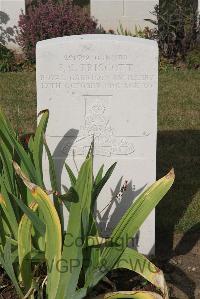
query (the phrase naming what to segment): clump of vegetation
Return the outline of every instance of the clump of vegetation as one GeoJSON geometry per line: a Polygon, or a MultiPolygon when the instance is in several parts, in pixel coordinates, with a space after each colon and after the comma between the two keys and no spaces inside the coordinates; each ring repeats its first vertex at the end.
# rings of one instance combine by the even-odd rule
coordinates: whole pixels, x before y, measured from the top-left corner
{"type": "Polygon", "coordinates": [[[185,59],[187,52],[193,48],[196,42],[197,36],[199,29],[198,14],[196,5],[197,1],[179,0],[174,0],[170,1],[166,0],[161,0],[158,6],[157,4],[153,13],[157,20],[147,20],[157,26],[157,38],[159,45],[160,51],[163,57],[174,60],[174,62],[178,59],[185,59]]]}
{"type": "Polygon", "coordinates": [[[173,61],[170,61],[172,60],[166,58],[161,55],[159,58],[159,69],[165,71],[169,71],[174,69],[175,67],[173,61]]]}
{"type": "Polygon", "coordinates": [[[150,29],[149,27],[142,28],[135,26],[135,30],[131,30],[124,28],[121,23],[116,33],[122,35],[150,39],[158,41],[160,52],[160,65],[161,69],[182,68],[197,69],[199,66],[199,47],[198,45],[199,23],[197,11],[196,1],[178,0],[169,1],[165,0],[161,0],[152,13],[156,17],[153,19],[144,19],[155,25],[155,28],[150,29]]]}
{"type": "Polygon", "coordinates": [[[190,51],[188,53],[186,57],[186,63],[189,69],[199,69],[200,67],[200,46],[197,46],[197,47],[190,51]]]}
{"type": "Polygon", "coordinates": [[[33,71],[34,69],[34,65],[33,65],[27,60],[25,60],[23,55],[16,54],[11,50],[5,47],[4,45],[0,44],[0,73],[12,72],[25,71],[33,71]]]}
{"type": "Polygon", "coordinates": [[[97,25],[96,21],[87,13],[78,5],[74,5],[73,1],[67,0],[56,2],[52,0],[49,0],[44,3],[38,1],[35,5],[31,5],[27,8],[27,12],[20,16],[19,25],[19,34],[17,39],[19,43],[22,47],[26,56],[30,61],[35,62],[35,55],[36,43],[39,41],[52,38],[66,36],[71,35],[88,34],[95,33],[97,25]]]}
{"type": "Polygon", "coordinates": [[[104,298],[121,298],[125,297],[134,298],[163,298],[168,299],[168,292],[163,273],[146,258],[135,250],[128,247],[128,242],[137,232],[144,221],[168,191],[174,182],[174,174],[173,170],[144,191],[132,204],[120,221],[109,238],[103,238],[99,232],[94,213],[96,200],[99,194],[111,175],[115,167],[115,163],[104,173],[104,166],[101,167],[95,178],[93,172],[93,146],[92,144],[85,161],[81,167],[76,177],[72,171],[66,163],[66,168],[71,184],[63,195],[58,192],[59,188],[56,178],[55,165],[44,137],[49,115],[49,111],[42,111],[40,121],[34,136],[29,136],[25,150],[4,114],[0,113],[0,211],[0,223],[1,227],[0,236],[0,263],[12,281],[20,298],[46,298],[53,299],[68,298],[85,298],[92,288],[113,269],[123,268],[135,271],[158,288],[162,296],[156,293],[143,291],[120,292],[107,294],[104,298]],[[47,192],[44,182],[42,164],[43,148],[45,148],[49,163],[49,172],[52,190],[47,192]],[[64,229],[62,212],[64,205],[69,212],[68,229],[64,229]],[[43,264],[43,272],[38,270],[43,264]],[[49,198],[51,193],[53,201],[49,198]],[[46,276],[43,275],[46,268],[46,276]]]}
{"type": "Polygon", "coordinates": [[[139,26],[135,26],[134,30],[131,30],[124,28],[122,24],[120,23],[118,30],[117,28],[117,33],[120,35],[122,35],[136,37],[148,39],[152,39],[152,40],[156,39],[156,30],[154,29],[150,29],[148,26],[143,29],[139,26]]]}
{"type": "Polygon", "coordinates": [[[0,44],[0,72],[5,72],[14,71],[16,69],[16,65],[15,58],[13,52],[5,47],[4,45],[0,44]]]}

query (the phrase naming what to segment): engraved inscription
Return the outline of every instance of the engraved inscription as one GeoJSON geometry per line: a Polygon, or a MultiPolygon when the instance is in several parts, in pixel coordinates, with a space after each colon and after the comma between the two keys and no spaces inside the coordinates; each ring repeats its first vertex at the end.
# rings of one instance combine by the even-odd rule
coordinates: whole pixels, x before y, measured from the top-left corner
{"type": "Polygon", "coordinates": [[[84,124],[80,128],[78,136],[76,140],[73,144],[67,143],[62,149],[63,153],[67,153],[70,155],[83,155],[87,154],[92,138],[94,138],[94,145],[95,143],[94,153],[95,155],[106,156],[108,157],[114,155],[124,155],[126,156],[132,154],[134,151],[134,145],[131,143],[129,143],[126,137],[119,137],[115,136],[114,129],[111,125],[109,120],[110,112],[110,101],[112,96],[107,96],[98,95],[94,96],[84,96],[85,100],[85,117],[84,124]]]}
{"type": "Polygon", "coordinates": [[[106,90],[119,89],[125,89],[152,88],[153,86],[154,75],[136,70],[131,59],[131,63],[127,55],[120,54],[118,55],[76,55],[66,54],[64,57],[63,62],[58,65],[56,73],[40,74],[41,89],[64,89],[68,90],[75,89],[73,90],[82,89],[102,89],[106,90]]]}

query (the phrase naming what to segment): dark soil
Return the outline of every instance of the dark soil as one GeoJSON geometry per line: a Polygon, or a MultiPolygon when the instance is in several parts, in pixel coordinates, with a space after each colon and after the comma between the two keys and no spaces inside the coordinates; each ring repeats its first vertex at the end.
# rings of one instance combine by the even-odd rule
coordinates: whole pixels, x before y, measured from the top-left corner
{"type": "Polygon", "coordinates": [[[18,297],[16,295],[15,289],[11,283],[9,278],[1,268],[0,269],[0,299],[18,299],[18,297]]]}
{"type": "Polygon", "coordinates": [[[170,298],[177,299],[200,299],[200,232],[191,232],[188,234],[176,234],[173,238],[173,246],[174,247],[170,248],[169,240],[169,236],[163,235],[158,236],[157,241],[157,250],[156,254],[159,258],[157,259],[158,265],[164,271],[170,292],[170,298]],[[165,238],[166,242],[163,241],[165,238]]]}
{"type": "MultiPolygon", "coordinates": [[[[163,233],[161,234],[157,233],[156,248],[156,254],[157,258],[153,262],[164,271],[169,290],[170,299],[200,299],[200,232],[191,232],[188,234],[175,234],[173,237],[163,233]]],[[[117,291],[122,290],[128,290],[139,289],[151,291],[155,291],[154,287],[143,279],[129,271],[120,270],[112,273],[109,278],[115,285],[117,291]]],[[[112,290],[111,286],[105,282],[99,285],[95,291],[98,291],[105,293],[112,290]]],[[[92,296],[89,298],[93,298],[96,296],[92,296]]],[[[93,293],[96,295],[96,292],[93,293]]]]}
{"type": "MultiPolygon", "coordinates": [[[[191,233],[188,235],[176,234],[173,239],[173,248],[170,249],[169,242],[166,243],[163,239],[168,240],[168,238],[162,234],[158,235],[156,248],[157,248],[155,264],[163,270],[168,284],[171,299],[200,299],[200,233],[191,233]]],[[[122,270],[117,270],[109,274],[107,279],[101,282],[95,289],[89,298],[95,298],[97,295],[116,290],[117,291],[139,289],[151,291],[156,291],[154,287],[142,278],[130,271],[122,270]]],[[[14,289],[5,273],[1,270],[0,275],[0,299],[18,299],[14,289]]]]}

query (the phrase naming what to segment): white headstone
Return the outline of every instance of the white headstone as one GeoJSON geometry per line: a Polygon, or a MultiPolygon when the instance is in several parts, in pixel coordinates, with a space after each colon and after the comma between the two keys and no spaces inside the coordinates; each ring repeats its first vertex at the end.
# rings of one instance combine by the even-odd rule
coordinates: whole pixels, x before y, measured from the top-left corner
{"type": "Polygon", "coordinates": [[[117,31],[122,23],[123,28],[129,30],[134,33],[136,25],[138,29],[144,29],[147,25],[149,28],[153,28],[156,26],[151,23],[143,19],[156,19],[151,13],[154,9],[155,5],[159,3],[158,0],[91,0],[91,16],[98,20],[98,24],[100,24],[106,31],[111,30],[117,31]]]}
{"type": "Polygon", "coordinates": [[[198,0],[198,16],[200,19],[200,0],[198,0]]]}
{"type": "Polygon", "coordinates": [[[12,49],[18,52],[21,52],[21,49],[16,40],[15,34],[16,30],[16,28],[18,25],[19,17],[23,10],[24,13],[25,11],[25,0],[0,0],[0,29],[1,27],[0,34],[0,43],[1,43],[5,44],[8,48],[12,49]]]}
{"type": "MultiPolygon", "coordinates": [[[[94,168],[96,173],[103,163],[106,170],[113,162],[118,161],[115,171],[103,191],[98,201],[97,210],[102,211],[112,199],[112,206],[107,207],[102,213],[98,214],[104,234],[109,234],[133,200],[139,193],[156,179],[156,147],[157,125],[157,98],[158,76],[158,48],[156,42],[137,38],[109,35],[84,35],[59,38],[44,41],[37,43],[37,89],[38,111],[48,108],[50,112],[50,118],[47,133],[47,141],[56,161],[58,176],[65,186],[67,182],[67,175],[63,167],[65,158],[76,174],[87,153],[94,135],[95,143],[94,168]],[[116,196],[127,179],[128,185],[122,199],[116,196]]],[[[153,251],[155,239],[155,216],[153,211],[140,230],[137,247],[140,252],[147,254],[153,251]]],[[[44,168],[48,172],[47,159],[44,158],[44,168]]]]}

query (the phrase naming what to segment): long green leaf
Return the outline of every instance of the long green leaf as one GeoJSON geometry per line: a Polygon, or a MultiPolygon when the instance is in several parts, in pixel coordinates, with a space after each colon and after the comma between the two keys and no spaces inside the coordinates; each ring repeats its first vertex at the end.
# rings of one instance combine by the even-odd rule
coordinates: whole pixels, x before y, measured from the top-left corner
{"type": "Polygon", "coordinates": [[[105,295],[104,299],[126,299],[124,298],[131,299],[162,299],[162,297],[158,294],[152,292],[142,291],[124,291],[120,292],[116,292],[105,295]]]}
{"type": "Polygon", "coordinates": [[[65,298],[73,298],[75,293],[79,278],[83,262],[83,255],[82,250],[83,244],[77,244],[77,239],[84,241],[87,236],[89,228],[89,220],[91,199],[92,187],[92,157],[89,157],[83,164],[80,170],[76,183],[74,187],[79,197],[78,203],[71,203],[69,219],[68,223],[67,232],[65,239],[63,250],[62,258],[61,271],[61,277],[57,295],[56,294],[56,299],[65,298]],[[70,240],[71,246],[69,247],[68,245],[70,240]],[[66,264],[69,265],[67,270],[66,268],[66,264]],[[77,263],[72,265],[72,262],[77,263]],[[84,224],[83,221],[83,216],[84,218],[84,224]]]}
{"type": "Polygon", "coordinates": [[[45,134],[48,121],[49,117],[49,113],[48,109],[43,111],[39,114],[42,115],[39,123],[36,130],[33,142],[33,158],[36,171],[36,175],[37,179],[36,183],[40,186],[44,188],[43,175],[42,165],[43,147],[44,134],[45,134]]]}
{"type": "Polygon", "coordinates": [[[17,240],[18,224],[16,217],[15,212],[13,208],[12,202],[12,198],[10,197],[9,196],[8,191],[7,193],[6,187],[2,179],[1,181],[1,197],[3,198],[3,202],[5,203],[2,207],[4,211],[8,221],[10,227],[12,231],[12,233],[15,239],[17,240]]]}
{"type": "Polygon", "coordinates": [[[57,213],[53,205],[51,200],[42,189],[38,187],[34,187],[33,195],[35,199],[38,204],[40,209],[43,214],[45,220],[46,226],[46,248],[45,255],[48,267],[48,276],[47,291],[49,299],[54,299],[56,294],[60,277],[60,274],[57,268],[57,264],[60,262],[61,256],[62,237],[61,236],[61,226],[59,218],[57,213]]]}
{"type": "Polygon", "coordinates": [[[104,167],[104,165],[102,165],[99,170],[94,181],[94,185],[96,186],[102,179],[104,167]]]}
{"type": "Polygon", "coordinates": [[[27,215],[27,216],[32,222],[35,229],[43,236],[45,235],[46,228],[44,223],[42,221],[37,215],[36,213],[35,213],[28,207],[23,203],[23,201],[18,198],[13,194],[10,194],[10,197],[13,197],[19,206],[23,213],[27,215]]]}
{"type": "MultiPolygon", "coordinates": [[[[28,217],[24,214],[20,222],[18,232],[18,249],[19,263],[21,279],[22,279],[25,289],[26,293],[29,290],[32,284],[33,275],[32,274],[31,263],[31,259],[32,243],[31,239],[32,223],[28,217]]],[[[29,207],[33,212],[37,210],[38,206],[37,202],[33,202],[29,207]]]]}
{"type": "Polygon", "coordinates": [[[61,226],[59,218],[54,206],[51,200],[47,195],[41,188],[36,186],[31,187],[33,197],[38,204],[39,208],[43,214],[46,226],[46,246],[45,257],[47,262],[48,268],[48,276],[47,291],[49,299],[55,299],[55,295],[57,291],[60,277],[60,274],[57,267],[61,259],[61,249],[62,243],[61,230],[61,226]]]}
{"type": "Polygon", "coordinates": [[[3,217],[4,215],[4,211],[2,211],[1,204],[2,206],[1,199],[2,201],[1,195],[0,193],[0,245],[5,246],[6,240],[6,234],[5,221],[3,217]]]}
{"type": "Polygon", "coordinates": [[[76,182],[76,178],[72,170],[67,163],[65,163],[65,167],[67,171],[68,175],[70,179],[71,185],[72,187],[75,186],[76,182]]]}
{"type": "Polygon", "coordinates": [[[2,160],[3,167],[4,173],[4,177],[5,175],[7,185],[12,192],[15,192],[15,187],[14,173],[12,165],[12,160],[13,158],[7,147],[5,145],[3,141],[0,141],[0,156],[2,160]]]}
{"type": "Polygon", "coordinates": [[[92,287],[100,280],[113,268],[128,245],[128,240],[135,235],[142,224],[151,212],[168,191],[171,187],[174,181],[175,176],[173,169],[170,173],[156,182],[150,187],[142,193],[132,205],[122,218],[112,233],[111,238],[113,244],[118,244],[121,248],[121,250],[115,246],[104,249],[101,255],[100,263],[99,268],[94,271],[92,276],[89,277],[85,284],[85,288],[92,287]]]}
{"type": "MultiPolygon", "coordinates": [[[[128,210],[122,218],[114,230],[111,236],[113,242],[121,244],[124,240],[124,250],[128,244],[128,240],[137,233],[138,230],[147,217],[168,191],[171,187],[174,181],[175,175],[173,169],[171,172],[153,184],[146,190],[136,199],[128,210]],[[125,241],[126,238],[130,238],[128,239],[125,241]]],[[[103,253],[107,254],[106,252],[103,253]]]]}
{"type": "MultiPolygon", "coordinates": [[[[94,186],[92,198],[93,203],[94,203],[104,186],[105,185],[112,174],[115,168],[117,163],[114,163],[107,171],[106,173],[100,181],[99,182],[99,178],[97,176],[96,181],[98,183],[94,184],[94,186]]],[[[101,169],[100,170],[101,172],[101,169]]],[[[99,177],[99,174],[98,175],[99,177]]]]}
{"type": "MultiPolygon", "coordinates": [[[[99,194],[110,177],[116,165],[116,163],[114,163],[107,171],[105,175],[103,177],[103,173],[104,165],[102,165],[98,172],[93,184],[92,201],[91,205],[90,224],[90,234],[93,235],[98,235],[99,234],[97,225],[93,215],[95,203],[97,198],[99,194]]],[[[86,251],[86,252],[85,260],[89,260],[89,264],[85,268],[85,279],[88,280],[90,276],[97,267],[98,267],[101,250],[100,246],[99,248],[92,248],[86,251]]]]}
{"type": "Polygon", "coordinates": [[[57,213],[55,208],[50,198],[41,188],[34,184],[30,182],[28,178],[24,175],[17,163],[13,163],[15,170],[20,177],[31,192],[34,200],[37,202],[39,209],[43,215],[46,226],[46,238],[45,236],[46,244],[45,257],[46,259],[48,271],[47,293],[49,299],[54,299],[57,291],[60,277],[60,273],[58,270],[58,264],[60,263],[61,257],[62,237],[60,220],[57,213]]]}
{"type": "Polygon", "coordinates": [[[13,268],[12,261],[11,244],[9,239],[7,239],[4,249],[4,252],[0,246],[0,262],[2,266],[3,267],[10,278],[17,291],[21,298],[23,298],[23,294],[18,284],[16,276],[13,268]]]}
{"type": "MultiPolygon", "coordinates": [[[[23,164],[23,169],[30,177],[32,181],[36,181],[36,174],[34,166],[25,150],[22,145],[18,142],[17,138],[14,135],[12,131],[9,131],[9,127],[5,126],[5,122],[0,119],[0,125],[1,123],[0,129],[0,133],[2,138],[7,146],[11,149],[15,150],[18,155],[18,156],[23,164]]],[[[1,113],[0,115],[1,117],[1,113]]]]}
{"type": "MultiPolygon", "coordinates": [[[[58,214],[60,219],[61,219],[62,223],[61,223],[63,227],[63,217],[62,210],[62,205],[59,199],[59,196],[55,195],[58,193],[59,189],[56,176],[56,173],[54,161],[51,154],[50,150],[46,142],[46,140],[44,140],[44,144],[48,159],[49,163],[49,172],[51,184],[51,187],[54,192],[53,197],[54,205],[58,214]]],[[[62,232],[63,230],[63,228],[62,227],[62,232]]]]}
{"type": "Polygon", "coordinates": [[[159,289],[161,290],[164,295],[165,299],[168,295],[167,286],[165,280],[163,273],[163,272],[152,263],[144,256],[135,250],[127,247],[124,251],[120,258],[115,266],[115,269],[119,268],[123,268],[136,272],[154,285],[159,289]]]}

